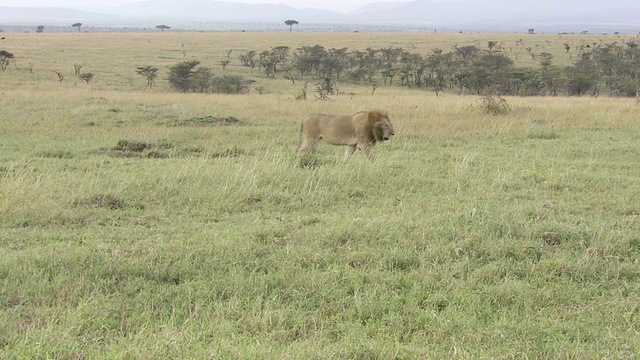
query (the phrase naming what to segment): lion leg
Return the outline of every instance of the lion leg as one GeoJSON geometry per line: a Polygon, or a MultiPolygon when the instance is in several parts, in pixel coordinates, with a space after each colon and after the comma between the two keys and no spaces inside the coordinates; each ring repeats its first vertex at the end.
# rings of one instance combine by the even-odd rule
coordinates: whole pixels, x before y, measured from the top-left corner
{"type": "Polygon", "coordinates": [[[359,149],[366,155],[368,159],[372,160],[373,159],[372,146],[368,145],[364,145],[359,147],[359,149]]]}
{"type": "Polygon", "coordinates": [[[315,152],[318,145],[318,141],[310,141],[304,140],[300,145],[298,149],[298,152],[306,152],[311,153],[315,152]]]}
{"type": "Polygon", "coordinates": [[[345,161],[349,159],[354,152],[356,151],[357,147],[357,145],[349,145],[346,147],[345,154],[345,161]]]}

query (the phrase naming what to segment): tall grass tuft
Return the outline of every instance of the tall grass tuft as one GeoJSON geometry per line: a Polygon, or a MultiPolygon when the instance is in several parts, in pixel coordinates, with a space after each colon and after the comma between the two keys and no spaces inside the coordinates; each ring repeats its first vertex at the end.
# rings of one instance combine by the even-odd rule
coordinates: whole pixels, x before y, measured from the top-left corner
{"type": "Polygon", "coordinates": [[[480,108],[483,113],[489,115],[505,115],[511,112],[512,108],[508,103],[507,100],[497,95],[484,95],[480,100],[480,108]]]}

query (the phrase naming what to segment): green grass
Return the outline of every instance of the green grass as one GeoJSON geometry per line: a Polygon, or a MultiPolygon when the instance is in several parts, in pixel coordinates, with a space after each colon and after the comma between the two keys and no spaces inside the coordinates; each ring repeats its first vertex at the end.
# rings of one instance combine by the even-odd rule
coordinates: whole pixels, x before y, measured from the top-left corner
{"type": "Polygon", "coordinates": [[[338,96],[330,101],[297,101],[286,80],[273,80],[272,93],[235,96],[103,89],[63,83],[64,92],[39,87],[26,74],[9,74],[14,83],[2,83],[0,122],[0,359],[160,358],[373,359],[458,358],[635,358],[640,351],[640,227],[639,106],[631,99],[589,98],[505,98],[509,108],[502,116],[485,112],[479,98],[380,87],[372,97],[368,87],[353,87],[356,96],[338,96]],[[299,118],[313,112],[349,113],[375,107],[389,110],[397,135],[391,143],[378,145],[373,162],[358,153],[344,163],[343,149],[322,143],[316,156],[296,155],[299,118]]]}

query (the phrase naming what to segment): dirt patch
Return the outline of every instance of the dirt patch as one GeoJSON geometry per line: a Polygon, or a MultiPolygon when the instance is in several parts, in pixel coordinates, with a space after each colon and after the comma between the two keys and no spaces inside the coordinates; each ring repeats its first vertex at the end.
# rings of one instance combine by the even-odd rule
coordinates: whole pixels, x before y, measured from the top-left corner
{"type": "Polygon", "coordinates": [[[240,148],[236,147],[232,147],[216,153],[212,153],[211,156],[215,158],[230,157],[236,157],[240,156],[247,155],[246,151],[240,148]]]}
{"type": "Polygon", "coordinates": [[[98,194],[84,199],[78,200],[75,205],[104,208],[115,210],[124,208],[126,203],[122,200],[114,196],[105,194],[98,194]]]}
{"type": "Polygon", "coordinates": [[[154,144],[138,141],[120,140],[115,147],[107,149],[107,154],[113,157],[126,157],[149,158],[165,158],[169,156],[166,153],[160,150],[167,149],[163,146],[155,146],[154,144]]]}
{"type": "Polygon", "coordinates": [[[200,116],[184,119],[176,119],[168,121],[166,125],[173,126],[216,126],[239,125],[245,125],[242,121],[233,116],[200,116]]]}
{"type": "Polygon", "coordinates": [[[133,141],[125,140],[119,140],[116,147],[112,148],[112,150],[117,151],[143,152],[144,151],[153,148],[153,145],[148,143],[142,142],[133,141]]]}

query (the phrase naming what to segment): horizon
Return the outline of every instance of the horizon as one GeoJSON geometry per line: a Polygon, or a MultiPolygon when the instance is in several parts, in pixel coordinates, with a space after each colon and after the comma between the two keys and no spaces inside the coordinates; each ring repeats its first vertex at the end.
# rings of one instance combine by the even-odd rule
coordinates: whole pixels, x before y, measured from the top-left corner
{"type": "Polygon", "coordinates": [[[350,31],[360,26],[381,30],[386,26],[395,26],[395,30],[410,29],[448,31],[477,31],[518,32],[533,28],[538,32],[577,32],[638,34],[638,29],[640,5],[629,0],[613,0],[606,6],[597,0],[543,0],[525,5],[506,0],[359,0],[356,9],[335,8],[336,0],[329,0],[314,4],[315,8],[307,8],[309,0],[297,0],[295,7],[287,5],[293,0],[94,0],[87,4],[85,0],[21,0],[0,0],[0,6],[21,5],[6,8],[0,15],[4,26],[23,26],[35,21],[58,26],[81,17],[84,22],[103,27],[149,27],[149,21],[172,22],[178,28],[183,27],[211,30],[227,29],[231,21],[246,29],[261,30],[274,29],[263,24],[280,24],[285,16],[313,26],[300,31],[317,31],[320,24],[341,24],[340,31],[350,31]],[[331,12],[321,9],[320,5],[330,8],[331,12]],[[380,5],[363,8],[363,4],[380,5]],[[266,6],[246,5],[262,3],[266,6]],[[80,11],[85,13],[75,13],[69,11],[80,11]],[[286,3],[282,7],[276,3],[286,3]]]}
{"type": "MultiPolygon", "coordinates": [[[[366,5],[376,3],[390,3],[415,1],[413,0],[351,0],[347,2],[342,0],[210,0],[208,1],[250,4],[277,4],[289,6],[298,9],[312,8],[340,12],[344,13],[356,10],[366,5]]],[[[148,1],[150,0],[93,0],[89,1],[83,0],[1,0],[0,6],[17,7],[57,7],[90,10],[123,6],[133,3],[148,1]]],[[[437,0],[437,2],[455,2],[460,0],[437,0]]],[[[174,0],[177,2],[183,2],[183,0],[174,0]]]]}

